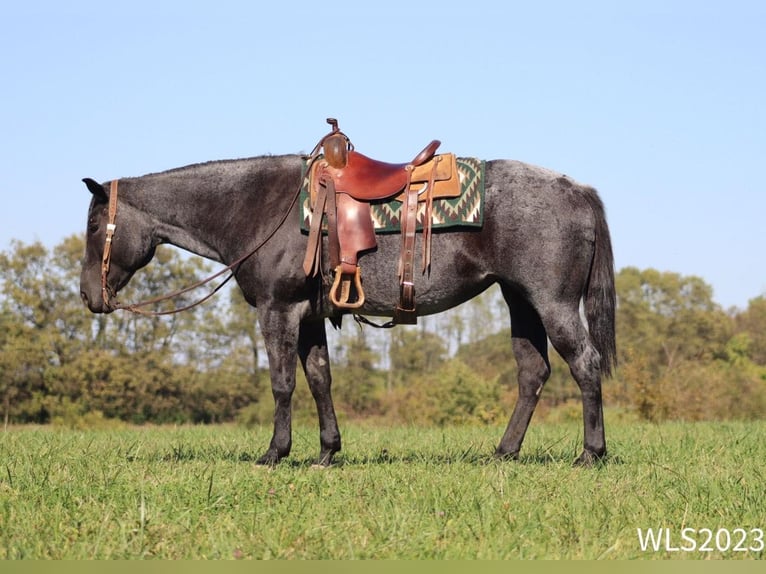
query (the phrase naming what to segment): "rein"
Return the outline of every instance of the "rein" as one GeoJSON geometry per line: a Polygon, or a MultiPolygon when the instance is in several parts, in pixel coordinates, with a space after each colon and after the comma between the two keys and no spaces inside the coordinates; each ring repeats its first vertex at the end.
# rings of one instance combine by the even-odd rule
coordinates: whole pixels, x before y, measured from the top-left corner
{"type": "Polygon", "coordinates": [[[251,250],[233,262],[214,274],[187,287],[172,292],[166,295],[131,304],[122,304],[116,301],[113,306],[109,296],[116,295],[107,285],[107,277],[110,266],[112,243],[116,227],[118,180],[113,180],[110,185],[110,189],[107,230],[102,259],[101,276],[102,298],[107,309],[115,310],[125,310],[135,314],[154,316],[170,315],[191,309],[201,304],[209,299],[221,289],[234,275],[236,268],[259,250],[272,238],[285,222],[296,203],[300,193],[300,186],[287,209],[279,221],[266,237],[251,250]],[[205,285],[228,271],[232,272],[209,293],[200,299],[186,306],[165,311],[148,311],[141,308],[174,298],[205,285]]]}

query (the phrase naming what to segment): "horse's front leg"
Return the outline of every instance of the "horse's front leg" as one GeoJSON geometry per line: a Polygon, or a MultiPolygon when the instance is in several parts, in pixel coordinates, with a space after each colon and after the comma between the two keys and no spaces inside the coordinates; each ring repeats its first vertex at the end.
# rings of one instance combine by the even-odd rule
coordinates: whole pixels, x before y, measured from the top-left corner
{"type": "Polygon", "coordinates": [[[275,406],[273,435],[267,452],[257,460],[258,464],[274,465],[290,453],[292,443],[291,428],[291,402],[296,383],[296,357],[298,345],[300,319],[295,312],[279,312],[264,309],[258,315],[268,357],[271,383],[275,406]]]}
{"type": "Polygon", "coordinates": [[[333,455],[341,449],[341,439],[331,394],[331,372],[324,320],[304,321],[300,326],[298,352],[311,392],[316,404],[320,429],[320,454],[317,463],[324,466],[331,465],[333,455]]]}

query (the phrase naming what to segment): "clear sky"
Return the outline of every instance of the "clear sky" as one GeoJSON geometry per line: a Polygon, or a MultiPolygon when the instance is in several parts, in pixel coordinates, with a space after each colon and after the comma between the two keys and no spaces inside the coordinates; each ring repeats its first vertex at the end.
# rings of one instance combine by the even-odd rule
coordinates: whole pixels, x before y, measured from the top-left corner
{"type": "Polygon", "coordinates": [[[326,130],[325,117],[338,117],[342,129],[362,152],[389,161],[405,161],[433,138],[442,140],[442,150],[486,159],[511,158],[551,168],[598,188],[606,205],[618,268],[633,266],[700,276],[714,288],[714,299],[724,307],[746,307],[749,299],[766,293],[766,204],[763,172],[766,154],[766,1],[644,0],[640,2],[592,1],[350,2],[258,1],[29,1],[5,3],[0,13],[0,249],[7,249],[12,239],[54,246],[67,235],[83,232],[89,195],[80,180],[132,176],[207,160],[309,151],[326,130]]]}

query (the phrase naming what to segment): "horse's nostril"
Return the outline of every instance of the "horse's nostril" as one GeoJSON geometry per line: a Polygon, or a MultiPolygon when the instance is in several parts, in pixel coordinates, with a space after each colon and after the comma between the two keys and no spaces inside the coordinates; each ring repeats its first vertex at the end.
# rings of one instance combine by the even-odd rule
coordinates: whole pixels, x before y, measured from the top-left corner
{"type": "Polygon", "coordinates": [[[87,294],[83,291],[82,290],[80,294],[81,298],[81,299],[86,306],[88,306],[89,302],[89,300],[87,294]]]}

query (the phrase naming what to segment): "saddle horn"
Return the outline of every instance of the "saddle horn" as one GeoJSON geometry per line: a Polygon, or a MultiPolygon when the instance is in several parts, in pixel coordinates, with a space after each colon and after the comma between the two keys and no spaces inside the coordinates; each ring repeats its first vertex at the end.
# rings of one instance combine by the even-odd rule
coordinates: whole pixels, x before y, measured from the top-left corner
{"type": "Polygon", "coordinates": [[[327,118],[327,123],[332,126],[332,132],[325,137],[323,143],[323,147],[325,159],[331,167],[339,169],[346,167],[348,160],[349,139],[339,130],[337,118],[327,118]]]}

